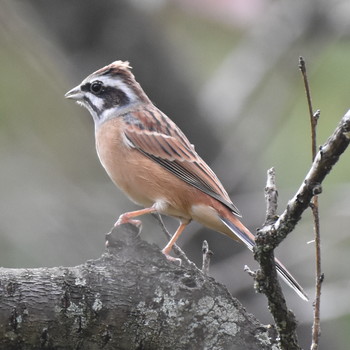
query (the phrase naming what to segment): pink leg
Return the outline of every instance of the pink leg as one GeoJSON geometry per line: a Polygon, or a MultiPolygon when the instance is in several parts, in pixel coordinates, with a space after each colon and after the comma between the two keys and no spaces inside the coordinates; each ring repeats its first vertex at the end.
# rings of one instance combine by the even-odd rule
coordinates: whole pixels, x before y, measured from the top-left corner
{"type": "Polygon", "coordinates": [[[116,226],[127,223],[130,223],[139,227],[141,226],[141,221],[139,220],[132,220],[132,218],[156,212],[156,209],[152,207],[148,208],[147,208],[131,212],[128,212],[121,215],[120,216],[118,220],[115,224],[114,226],[116,226]]]}
{"type": "MultiPolygon", "coordinates": [[[[141,221],[137,220],[131,220],[135,217],[153,213],[158,211],[153,207],[149,207],[151,208],[147,208],[135,211],[122,214],[117,221],[114,226],[117,226],[122,224],[129,223],[133,224],[137,226],[141,226],[141,221]]],[[[173,246],[176,242],[189,222],[182,222],[168,243],[164,248],[162,252],[168,260],[178,262],[181,266],[181,259],[170,256],[170,252],[173,246]]]]}
{"type": "Polygon", "coordinates": [[[173,261],[179,262],[181,266],[181,259],[170,256],[170,252],[173,246],[182,233],[185,228],[188,224],[188,222],[184,223],[181,223],[177,230],[168,243],[164,248],[162,251],[162,252],[168,260],[173,261]]]}

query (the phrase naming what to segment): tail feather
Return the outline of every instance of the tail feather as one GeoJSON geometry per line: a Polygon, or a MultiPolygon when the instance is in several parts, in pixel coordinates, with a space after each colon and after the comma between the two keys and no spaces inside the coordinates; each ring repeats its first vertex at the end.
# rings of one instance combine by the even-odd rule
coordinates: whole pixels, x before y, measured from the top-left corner
{"type": "MultiPolygon", "coordinates": [[[[225,225],[232,232],[247,246],[249,250],[253,251],[255,244],[255,238],[253,234],[237,219],[237,224],[235,224],[230,220],[224,217],[219,216],[221,220],[225,225]]],[[[297,281],[277,258],[275,258],[276,269],[286,284],[290,286],[303,300],[308,301],[309,299],[307,295],[303,289],[297,281]]]]}
{"type": "Polygon", "coordinates": [[[307,301],[309,300],[308,296],[300,285],[287,269],[284,266],[276,257],[275,259],[276,269],[282,278],[286,283],[288,285],[304,300],[307,301]]]}

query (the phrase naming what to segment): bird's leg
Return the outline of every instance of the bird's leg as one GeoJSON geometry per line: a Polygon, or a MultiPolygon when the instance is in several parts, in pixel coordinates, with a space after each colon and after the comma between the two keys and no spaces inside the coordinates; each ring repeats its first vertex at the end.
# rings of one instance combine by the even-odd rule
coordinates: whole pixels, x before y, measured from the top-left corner
{"type": "Polygon", "coordinates": [[[181,266],[181,259],[170,256],[170,252],[173,246],[182,233],[185,228],[188,224],[188,222],[182,222],[172,237],[168,243],[164,248],[162,251],[162,252],[169,261],[173,261],[178,262],[181,266]]]}
{"type": "MultiPolygon", "coordinates": [[[[141,226],[141,220],[132,220],[132,218],[140,216],[157,212],[157,210],[153,207],[149,207],[151,208],[147,208],[135,211],[122,214],[117,221],[114,226],[116,226],[127,223],[130,223],[139,227],[141,226]]],[[[185,221],[187,222],[182,222],[168,243],[164,248],[162,252],[169,261],[178,262],[181,266],[181,259],[170,256],[170,252],[173,246],[176,242],[189,222],[185,221]]]]}
{"type": "Polygon", "coordinates": [[[121,215],[120,216],[118,220],[115,224],[114,226],[116,226],[127,223],[130,223],[136,226],[140,227],[141,225],[141,221],[139,220],[132,220],[132,218],[140,216],[147,214],[153,213],[157,211],[154,207],[149,207],[151,208],[147,208],[135,211],[125,213],[121,215]]]}

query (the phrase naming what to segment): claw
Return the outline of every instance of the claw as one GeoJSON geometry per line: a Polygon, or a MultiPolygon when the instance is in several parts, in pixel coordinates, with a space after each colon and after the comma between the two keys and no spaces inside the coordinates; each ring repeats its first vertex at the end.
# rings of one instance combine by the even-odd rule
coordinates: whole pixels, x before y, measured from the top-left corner
{"type": "Polygon", "coordinates": [[[128,223],[133,225],[139,228],[141,228],[142,224],[143,223],[139,220],[131,219],[127,216],[128,215],[122,214],[114,225],[114,227],[124,224],[128,223]]]}
{"type": "Polygon", "coordinates": [[[163,249],[162,252],[168,261],[174,262],[180,266],[181,266],[182,262],[182,259],[173,257],[165,252],[165,249],[163,249]]]}

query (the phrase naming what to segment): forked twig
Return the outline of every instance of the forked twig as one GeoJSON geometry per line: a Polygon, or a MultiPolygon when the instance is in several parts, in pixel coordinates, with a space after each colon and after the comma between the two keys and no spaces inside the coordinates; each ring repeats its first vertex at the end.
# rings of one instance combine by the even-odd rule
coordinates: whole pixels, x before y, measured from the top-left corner
{"type": "Polygon", "coordinates": [[[257,277],[257,284],[262,287],[262,291],[267,297],[270,311],[275,321],[279,336],[279,342],[281,349],[288,350],[300,349],[296,336],[296,323],[287,307],[277,279],[276,272],[274,268],[273,251],[287,236],[293,230],[300,219],[304,211],[309,207],[313,197],[321,192],[321,184],[344,151],[348,148],[350,141],[350,109],[340,121],[333,133],[319,150],[311,167],[299,189],[294,196],[288,203],[287,207],[274,223],[262,227],[258,232],[254,254],[255,259],[259,262],[262,272],[257,277]]]}
{"type": "Polygon", "coordinates": [[[265,189],[266,211],[266,215],[265,222],[262,228],[258,230],[256,242],[257,246],[254,252],[255,259],[259,262],[260,268],[256,273],[252,273],[249,269],[244,269],[255,278],[258,291],[265,294],[268,300],[268,307],[275,321],[276,327],[279,337],[279,344],[282,350],[301,350],[296,333],[297,323],[294,314],[288,309],[277,275],[274,256],[274,249],[269,242],[275,233],[277,233],[274,229],[274,225],[279,216],[276,215],[277,207],[277,198],[278,194],[275,179],[275,170],[272,168],[267,171],[267,181],[265,189]]]}

